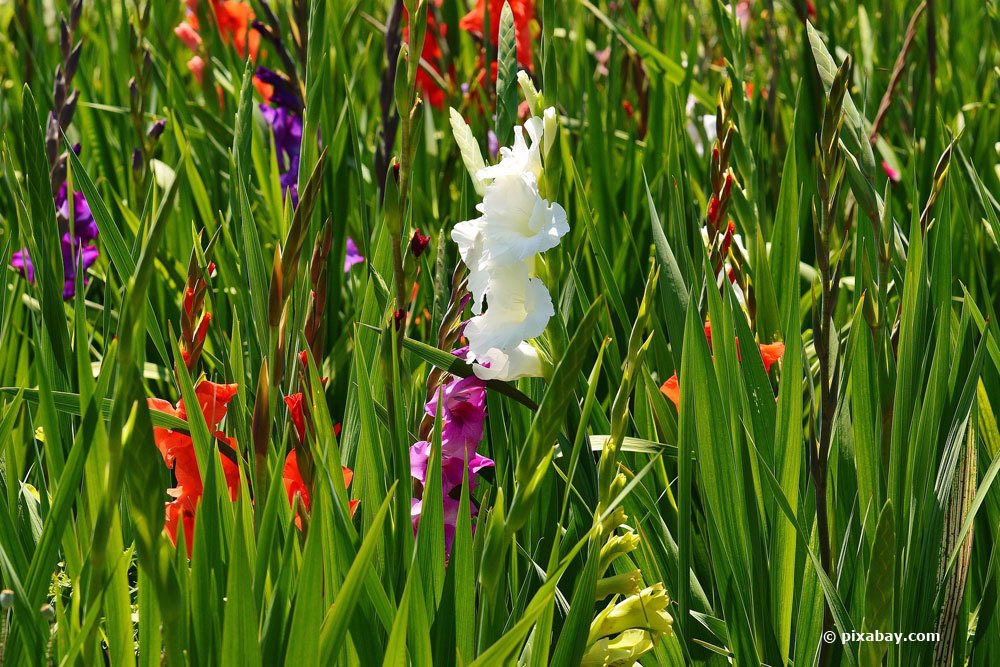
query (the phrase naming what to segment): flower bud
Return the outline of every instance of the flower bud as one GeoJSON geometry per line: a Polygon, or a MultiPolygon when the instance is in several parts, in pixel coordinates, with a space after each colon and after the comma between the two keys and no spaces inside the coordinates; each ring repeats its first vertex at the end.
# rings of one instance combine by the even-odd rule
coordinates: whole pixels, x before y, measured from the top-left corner
{"type": "Polygon", "coordinates": [[[612,595],[627,596],[639,593],[642,579],[641,573],[638,568],[626,573],[602,578],[596,582],[595,596],[595,600],[600,600],[612,595]]]}
{"type": "Polygon", "coordinates": [[[714,225],[717,219],[719,210],[719,201],[715,194],[712,194],[709,201],[707,214],[710,225],[714,225]]]}
{"type": "Polygon", "coordinates": [[[70,16],[70,28],[75,31],[79,23],[82,12],[82,0],[76,0],[71,7],[70,16]]]}
{"type": "Polygon", "coordinates": [[[430,241],[430,237],[421,234],[420,228],[416,228],[410,240],[410,250],[414,257],[419,258],[424,253],[428,246],[430,241]]]}
{"type": "Polygon", "coordinates": [[[82,49],[82,43],[78,43],[65,60],[66,79],[70,79],[74,76],[78,66],[82,49]]]}
{"type": "Polygon", "coordinates": [[[194,344],[199,347],[203,346],[206,339],[208,327],[212,317],[210,312],[205,312],[201,319],[195,335],[194,344]]]}
{"type": "Polygon", "coordinates": [[[8,609],[12,607],[14,603],[14,592],[9,589],[3,589],[0,593],[0,608],[4,609],[8,609]]]}
{"type": "Polygon", "coordinates": [[[394,239],[399,239],[401,234],[402,220],[398,175],[399,163],[394,157],[388,171],[383,199],[383,211],[390,236],[394,239]]]}
{"type": "Polygon", "coordinates": [[[273,265],[268,297],[268,322],[270,327],[276,327],[280,320],[283,297],[283,275],[281,265],[281,252],[280,247],[276,245],[274,255],[273,265]]]}
{"type": "Polygon", "coordinates": [[[547,107],[543,113],[543,135],[544,139],[543,146],[543,159],[546,159],[558,135],[558,121],[554,107],[547,107]]]}
{"type": "Polygon", "coordinates": [[[542,112],[540,96],[531,79],[527,72],[523,70],[519,70],[517,74],[517,80],[529,108],[531,115],[536,115],[542,112]]]}
{"type": "Polygon", "coordinates": [[[59,26],[60,34],[60,53],[64,61],[68,58],[71,46],[71,35],[67,24],[64,18],[60,18],[59,26]]]}
{"type": "Polygon", "coordinates": [[[51,623],[55,620],[56,616],[54,607],[50,604],[46,603],[41,606],[40,611],[42,618],[51,623]]]}
{"type": "Polygon", "coordinates": [[[267,360],[263,359],[261,366],[252,416],[251,431],[254,450],[259,462],[267,456],[270,427],[269,378],[267,360]]]}
{"type": "Polygon", "coordinates": [[[160,119],[151,126],[147,134],[147,138],[151,141],[156,141],[163,133],[166,123],[166,119],[160,119]]]}
{"type": "Polygon", "coordinates": [[[601,530],[602,534],[608,534],[626,522],[627,516],[625,513],[624,508],[618,505],[609,516],[605,518],[601,525],[601,530]]]}
{"type": "Polygon", "coordinates": [[[615,559],[630,552],[635,550],[639,544],[639,536],[633,531],[628,529],[628,532],[620,535],[611,535],[600,550],[600,572],[605,572],[615,559]]]}

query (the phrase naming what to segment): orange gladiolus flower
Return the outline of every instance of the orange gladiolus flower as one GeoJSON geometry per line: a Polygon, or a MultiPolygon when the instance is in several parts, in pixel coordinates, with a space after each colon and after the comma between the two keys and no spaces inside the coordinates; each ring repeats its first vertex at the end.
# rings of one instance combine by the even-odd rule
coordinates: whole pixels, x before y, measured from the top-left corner
{"type": "Polygon", "coordinates": [[[660,386],[660,390],[668,399],[672,401],[677,409],[679,409],[680,396],[679,381],[676,373],[660,386]]]}

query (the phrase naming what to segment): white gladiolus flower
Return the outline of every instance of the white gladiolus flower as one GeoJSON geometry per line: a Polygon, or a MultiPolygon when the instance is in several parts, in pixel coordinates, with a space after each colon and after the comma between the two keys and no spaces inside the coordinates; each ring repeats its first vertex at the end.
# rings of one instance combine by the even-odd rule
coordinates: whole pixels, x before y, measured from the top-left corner
{"type": "MultiPolygon", "coordinates": [[[[482,187],[483,201],[476,207],[481,217],[457,223],[451,234],[469,271],[468,286],[473,298],[473,316],[463,331],[469,343],[469,360],[479,378],[509,380],[542,374],[542,364],[538,352],[527,340],[541,335],[554,312],[551,296],[541,280],[534,277],[536,256],[556,246],[569,229],[566,212],[560,204],[547,202],[539,192],[544,158],[553,144],[557,130],[555,109],[544,110],[542,118],[534,117],[514,129],[514,144],[500,149],[501,160],[495,165],[481,167],[472,175],[479,192],[482,187]]],[[[463,149],[463,158],[471,172],[478,154],[467,125],[453,112],[453,129],[463,149]]]]}
{"type": "Polygon", "coordinates": [[[499,268],[492,272],[486,294],[488,302],[487,311],[474,317],[466,324],[465,335],[469,342],[470,351],[478,358],[482,358],[491,348],[510,350],[525,340],[541,335],[549,319],[555,312],[548,290],[540,279],[530,278],[525,264],[519,263],[499,268]]]}
{"type": "Polygon", "coordinates": [[[473,364],[473,370],[476,376],[483,380],[493,380],[511,381],[524,377],[536,377],[542,375],[542,366],[538,351],[529,343],[523,342],[508,353],[496,348],[492,348],[479,358],[479,363],[473,364]]]}

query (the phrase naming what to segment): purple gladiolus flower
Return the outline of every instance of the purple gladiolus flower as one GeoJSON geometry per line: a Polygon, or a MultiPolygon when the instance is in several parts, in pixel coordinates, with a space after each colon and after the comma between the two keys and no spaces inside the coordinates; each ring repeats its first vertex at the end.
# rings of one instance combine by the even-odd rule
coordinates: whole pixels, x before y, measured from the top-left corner
{"type": "Polygon", "coordinates": [[[483,428],[486,416],[485,405],[485,384],[474,376],[465,378],[454,378],[442,386],[425,406],[426,414],[433,416],[437,414],[440,400],[440,409],[443,426],[442,435],[442,455],[449,457],[462,457],[467,455],[471,458],[483,436],[483,428]]]}
{"type": "Polygon", "coordinates": [[[491,158],[495,160],[499,152],[499,144],[497,135],[490,129],[488,132],[488,150],[491,158]]]}
{"type": "MultiPolygon", "coordinates": [[[[70,218],[72,213],[72,234],[69,230],[63,233],[60,240],[64,279],[63,298],[70,299],[75,296],[76,278],[79,265],[85,271],[96,262],[100,252],[94,242],[98,235],[98,228],[85,197],[81,192],[74,192],[71,212],[67,187],[64,183],[55,195],[55,204],[59,226],[63,229],[70,229],[70,218]]],[[[23,275],[30,283],[35,284],[35,268],[26,247],[13,253],[10,264],[23,275]]],[[[83,283],[87,283],[88,279],[84,273],[83,283]]]]}
{"type": "Polygon", "coordinates": [[[293,207],[297,206],[298,200],[297,184],[299,172],[299,159],[302,136],[302,120],[301,115],[283,107],[273,107],[266,104],[260,104],[259,108],[264,118],[271,128],[279,171],[283,198],[290,190],[293,207]]]}
{"type": "MultiPolygon", "coordinates": [[[[442,494],[448,495],[462,484],[466,462],[463,458],[455,456],[443,456],[441,465],[442,485],[442,494]]],[[[411,475],[423,484],[426,483],[426,473],[428,461],[431,451],[431,444],[426,441],[421,441],[414,444],[409,450],[410,458],[411,475]]],[[[494,465],[493,460],[473,452],[467,463],[470,488],[476,488],[476,477],[481,471],[494,465]]]]}
{"type": "Polygon", "coordinates": [[[352,266],[365,261],[364,256],[360,254],[360,252],[356,244],[349,236],[346,241],[346,253],[344,265],[344,273],[348,272],[352,266]]]}
{"type": "MultiPolygon", "coordinates": [[[[444,534],[446,555],[450,554],[454,540],[457,524],[460,501],[446,495],[442,497],[443,504],[444,534]]],[[[423,507],[423,500],[415,498],[411,500],[411,518],[413,525],[414,532],[417,532],[420,519],[423,507]]],[[[475,516],[479,510],[473,504],[470,509],[471,516],[475,516]]]]}
{"type": "MultiPolygon", "coordinates": [[[[433,416],[441,415],[442,427],[441,472],[446,554],[450,553],[458,519],[459,491],[467,474],[470,491],[476,488],[478,475],[484,470],[494,466],[494,462],[476,451],[482,439],[486,414],[484,382],[473,376],[467,378],[453,377],[444,383],[425,406],[426,414],[433,416]]],[[[409,449],[411,476],[424,486],[431,449],[429,441],[419,441],[409,449]]],[[[424,503],[427,497],[412,499],[411,516],[416,532],[424,503]]],[[[460,348],[452,353],[462,358],[465,353],[460,348]]],[[[474,503],[469,506],[474,517],[478,510],[474,503]]],[[[427,491],[421,488],[421,496],[427,491]]]]}
{"type": "Polygon", "coordinates": [[[259,65],[255,72],[256,78],[268,85],[272,86],[270,101],[274,106],[300,113],[303,107],[300,96],[295,90],[290,80],[284,75],[259,65]]]}
{"type": "MultiPolygon", "coordinates": [[[[73,192],[73,232],[76,240],[84,243],[96,239],[98,235],[98,228],[88,203],[82,192],[73,192]]],[[[60,221],[68,226],[70,215],[70,207],[66,184],[64,183],[60,188],[55,197],[55,204],[60,221]]]]}

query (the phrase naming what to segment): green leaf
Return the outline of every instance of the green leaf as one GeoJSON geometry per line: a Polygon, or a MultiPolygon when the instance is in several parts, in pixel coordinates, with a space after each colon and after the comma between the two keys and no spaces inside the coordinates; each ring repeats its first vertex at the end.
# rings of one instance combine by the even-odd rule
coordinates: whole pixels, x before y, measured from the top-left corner
{"type": "Polygon", "coordinates": [[[366,536],[335,598],[334,603],[327,612],[323,620],[319,637],[319,652],[321,664],[330,664],[333,658],[342,648],[351,616],[361,596],[365,578],[377,545],[382,536],[382,525],[388,513],[391,501],[395,493],[395,482],[378,511],[366,536]]]}

